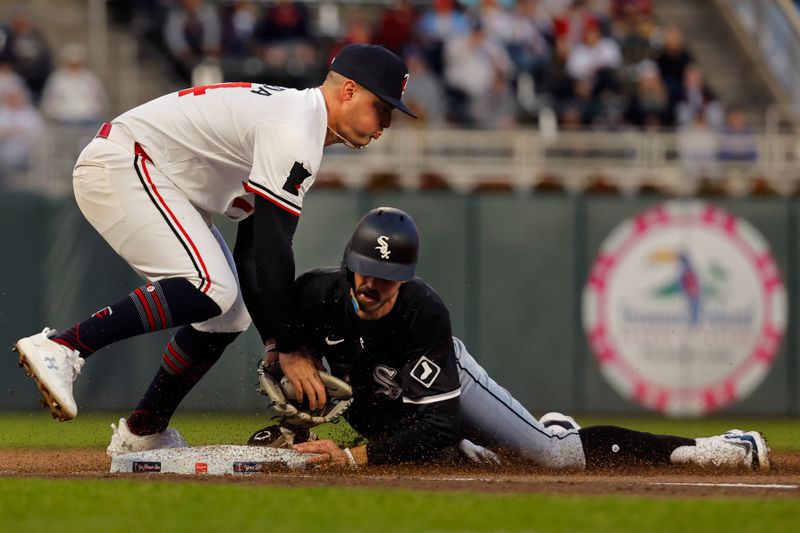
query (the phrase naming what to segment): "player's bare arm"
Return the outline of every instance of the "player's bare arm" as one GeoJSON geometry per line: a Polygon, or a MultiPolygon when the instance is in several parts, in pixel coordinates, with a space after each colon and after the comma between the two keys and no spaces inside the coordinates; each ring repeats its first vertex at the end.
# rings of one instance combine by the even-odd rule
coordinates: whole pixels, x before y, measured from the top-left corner
{"type": "Polygon", "coordinates": [[[319,454],[307,460],[308,463],[322,468],[353,468],[368,465],[367,446],[365,445],[351,448],[342,449],[333,440],[316,440],[293,445],[293,450],[306,454],[319,454]]]}

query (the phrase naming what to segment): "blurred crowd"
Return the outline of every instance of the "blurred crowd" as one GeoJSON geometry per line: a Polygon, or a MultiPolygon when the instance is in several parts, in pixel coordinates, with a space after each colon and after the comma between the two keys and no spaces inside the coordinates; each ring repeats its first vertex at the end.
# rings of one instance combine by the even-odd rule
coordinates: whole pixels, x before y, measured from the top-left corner
{"type": "MultiPolygon", "coordinates": [[[[404,98],[422,119],[415,126],[455,125],[461,127],[494,129],[536,124],[548,116],[559,130],[600,129],[676,130],[680,132],[680,160],[702,173],[722,161],[751,161],[757,157],[754,135],[745,110],[724,106],[709,85],[678,27],[661,26],[654,17],[651,0],[450,0],[347,3],[226,0],[112,0],[108,5],[112,19],[139,37],[143,53],[152,50],[169,58],[174,67],[176,87],[234,80],[264,82],[293,87],[307,87],[319,84],[338,49],[351,42],[370,42],[386,46],[406,59],[411,75],[404,98]]],[[[95,128],[109,108],[104,87],[87,66],[86,49],[80,45],[61,46],[54,51],[37,27],[37,22],[23,6],[0,24],[0,178],[29,165],[30,154],[47,121],[65,127],[95,128]]]]}
{"type": "Polygon", "coordinates": [[[0,20],[0,190],[4,189],[4,184],[16,174],[27,172],[30,168],[35,150],[42,140],[46,127],[66,129],[61,139],[70,147],[69,157],[73,157],[76,145],[70,132],[95,130],[102,121],[107,108],[107,95],[99,79],[87,66],[87,52],[83,45],[67,44],[55,53],[39,29],[37,21],[27,9],[21,7],[14,10],[7,20],[0,20]]]}
{"type": "Polygon", "coordinates": [[[308,87],[319,83],[339,49],[352,42],[380,43],[405,58],[411,74],[404,98],[421,118],[414,126],[450,125],[469,128],[502,129],[541,124],[545,117],[559,131],[632,129],[680,132],[676,156],[689,176],[718,175],[721,162],[750,162],[757,158],[756,140],[746,110],[734,107],[726,108],[710,86],[678,27],[660,25],[653,13],[653,0],[448,0],[326,3],[290,1],[116,0],[118,19],[134,27],[146,43],[155,43],[171,59],[181,83],[195,85],[226,81],[266,82],[293,87],[308,87]]]}
{"type": "Polygon", "coordinates": [[[722,131],[725,127],[724,109],[694,59],[679,28],[660,26],[653,16],[652,0],[439,0],[428,2],[398,0],[382,5],[367,2],[359,9],[339,9],[318,1],[311,6],[290,0],[265,2],[185,0],[117,0],[118,15],[133,22],[147,42],[159,42],[185,83],[191,83],[193,73],[214,73],[227,80],[264,81],[303,88],[318,83],[332,57],[345,43],[370,42],[384,45],[405,58],[412,73],[406,96],[427,124],[449,123],[467,127],[504,128],[537,121],[541,108],[553,110],[562,129],[634,127],[652,129],[681,127],[722,131]]]}

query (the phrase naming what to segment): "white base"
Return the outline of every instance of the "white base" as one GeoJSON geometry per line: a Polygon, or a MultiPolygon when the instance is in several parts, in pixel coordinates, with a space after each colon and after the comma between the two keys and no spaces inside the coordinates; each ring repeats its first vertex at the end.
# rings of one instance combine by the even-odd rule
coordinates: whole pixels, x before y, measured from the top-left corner
{"type": "Polygon", "coordinates": [[[228,445],[162,449],[124,454],[112,458],[110,473],[152,473],[193,475],[200,474],[210,475],[243,474],[251,474],[276,469],[303,470],[306,466],[306,459],[313,456],[299,453],[292,450],[250,446],[228,445]]]}

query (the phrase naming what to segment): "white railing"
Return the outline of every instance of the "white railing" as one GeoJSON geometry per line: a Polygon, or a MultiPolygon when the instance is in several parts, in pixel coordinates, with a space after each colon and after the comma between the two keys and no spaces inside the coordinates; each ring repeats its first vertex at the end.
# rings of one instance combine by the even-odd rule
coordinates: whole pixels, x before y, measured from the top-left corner
{"type": "MultiPolygon", "coordinates": [[[[724,181],[732,194],[746,194],[752,177],[766,178],[781,194],[794,194],[800,183],[800,135],[754,133],[755,158],[751,161],[736,162],[719,160],[715,155],[725,137],[717,135],[686,136],[679,133],[662,133],[586,131],[562,132],[549,136],[541,136],[538,130],[522,129],[505,131],[440,129],[434,130],[396,127],[386,131],[383,137],[365,149],[355,152],[338,145],[327,148],[318,180],[337,179],[346,187],[356,189],[367,187],[374,176],[380,174],[394,176],[401,187],[418,189],[425,174],[438,174],[456,191],[467,192],[482,184],[501,183],[518,192],[528,193],[546,176],[563,184],[567,191],[579,192],[595,177],[602,176],[626,193],[634,194],[644,181],[677,194],[693,194],[701,177],[724,181]]],[[[3,179],[6,189],[32,191],[55,197],[71,194],[71,170],[77,156],[96,130],[51,128],[37,145],[28,171],[3,179]]]]}
{"type": "Polygon", "coordinates": [[[763,60],[772,74],[779,82],[791,99],[793,112],[800,113],[800,15],[792,0],[725,0],[731,7],[741,27],[757,46],[763,60]]]}
{"type": "Polygon", "coordinates": [[[29,158],[30,162],[26,170],[10,172],[0,177],[3,189],[10,191],[23,191],[34,192],[48,197],[57,198],[72,194],[72,169],[81,151],[97,132],[98,126],[84,127],[60,127],[48,123],[46,131],[34,142],[29,158]]]}
{"type": "Polygon", "coordinates": [[[800,178],[800,137],[787,134],[758,134],[751,137],[755,147],[755,159],[751,161],[725,161],[717,158],[717,151],[727,139],[720,135],[687,136],[677,133],[607,132],[593,131],[560,133],[550,138],[541,136],[537,130],[494,131],[397,129],[387,131],[383,137],[364,150],[352,152],[340,147],[330,151],[323,159],[321,172],[327,176],[339,177],[348,187],[366,187],[373,175],[383,173],[394,173],[403,187],[415,188],[420,186],[420,177],[427,173],[440,174],[455,190],[468,191],[483,183],[508,182],[515,191],[527,192],[546,176],[562,182],[567,190],[580,191],[596,176],[603,176],[625,192],[634,193],[644,181],[678,194],[692,194],[701,178],[725,180],[732,194],[746,193],[751,178],[764,177],[782,194],[792,194],[800,178]]]}

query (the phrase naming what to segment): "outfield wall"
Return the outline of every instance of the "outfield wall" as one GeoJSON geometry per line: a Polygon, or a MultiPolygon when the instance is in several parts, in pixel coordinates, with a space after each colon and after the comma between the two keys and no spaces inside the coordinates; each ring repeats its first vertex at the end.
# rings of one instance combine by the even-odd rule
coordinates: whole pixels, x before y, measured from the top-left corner
{"type": "MultiPolygon", "coordinates": [[[[316,266],[338,264],[347,238],[360,215],[374,206],[389,205],[409,210],[421,228],[422,246],[418,274],[436,287],[450,308],[454,330],[490,374],[536,414],[553,409],[575,412],[644,412],[641,408],[619,396],[600,373],[581,328],[581,293],[588,269],[603,240],[625,218],[659,202],[658,198],[558,196],[491,194],[333,192],[322,190],[308,196],[294,245],[298,272],[316,266]]],[[[0,237],[4,257],[0,269],[0,341],[10,347],[19,336],[32,333],[45,325],[61,329],[124,296],[141,282],[85,222],[71,199],[58,201],[18,193],[0,197],[0,215],[5,229],[0,237]]],[[[769,243],[789,294],[789,319],[784,339],[769,375],[749,398],[723,411],[738,414],[800,414],[798,331],[794,323],[800,250],[799,201],[775,198],[723,200],[713,202],[750,222],[769,243]]],[[[119,343],[92,356],[75,385],[80,408],[126,410],[134,406],[156,369],[170,333],[161,333],[119,343]]],[[[261,351],[253,329],[239,339],[186,400],[186,408],[258,410],[265,404],[255,393],[257,382],[254,370],[261,351]]],[[[38,405],[38,396],[9,351],[0,364],[0,408],[30,409],[38,405]]],[[[220,226],[231,243],[236,227],[222,220],[220,226]]]]}

